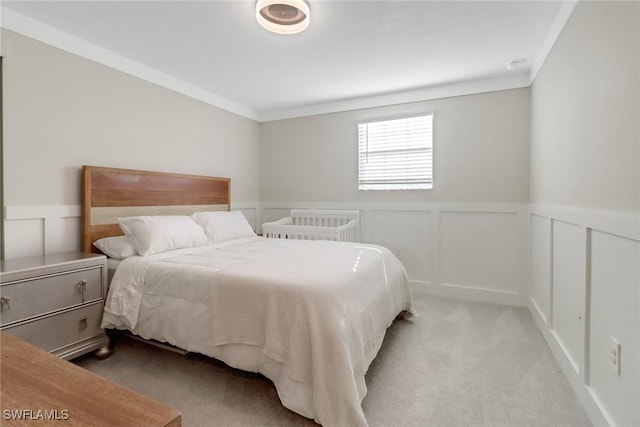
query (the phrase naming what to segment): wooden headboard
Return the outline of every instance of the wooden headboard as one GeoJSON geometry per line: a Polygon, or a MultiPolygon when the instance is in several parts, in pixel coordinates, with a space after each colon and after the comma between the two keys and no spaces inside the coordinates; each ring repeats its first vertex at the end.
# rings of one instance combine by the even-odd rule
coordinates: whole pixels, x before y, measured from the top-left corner
{"type": "Polygon", "coordinates": [[[199,211],[230,210],[230,179],[226,178],[199,176],[146,171],[88,166],[83,166],[82,173],[82,251],[100,253],[91,243],[103,237],[117,236],[123,234],[118,224],[117,217],[144,215],[190,215],[199,211]]]}

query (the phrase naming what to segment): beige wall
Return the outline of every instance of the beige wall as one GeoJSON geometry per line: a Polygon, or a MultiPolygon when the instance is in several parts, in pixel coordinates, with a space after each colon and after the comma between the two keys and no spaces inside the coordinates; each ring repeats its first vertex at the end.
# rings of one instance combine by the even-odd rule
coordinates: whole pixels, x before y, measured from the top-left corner
{"type": "Polygon", "coordinates": [[[596,425],[629,426],[640,425],[640,313],[640,2],[580,1],[532,86],[530,245],[530,308],[568,378],[596,425]],[[619,371],[612,363],[612,348],[614,341],[621,345],[619,371]]]}
{"type": "Polygon", "coordinates": [[[263,201],[410,202],[451,202],[524,203],[528,202],[529,102],[529,89],[517,89],[384,107],[261,123],[261,189],[263,201]],[[435,112],[434,125],[434,189],[425,191],[358,191],[357,132],[357,121],[370,118],[402,115],[416,112],[435,112]]]}
{"type": "Polygon", "coordinates": [[[537,204],[555,204],[592,209],[600,209],[640,213],[640,25],[638,21],[639,3],[633,2],[581,2],[537,77],[531,89],[532,106],[531,167],[531,202],[537,204]]]}
{"type": "Polygon", "coordinates": [[[93,165],[232,177],[232,201],[259,202],[259,125],[252,120],[233,114],[9,31],[3,30],[4,72],[4,151],[5,206],[80,205],[80,167],[86,164],[93,165]]]}
{"type": "Polygon", "coordinates": [[[315,207],[319,208],[358,209],[360,214],[361,241],[387,246],[403,262],[415,291],[460,298],[516,305],[526,305],[527,259],[526,255],[530,97],[528,88],[442,99],[261,123],[261,191],[264,222],[288,216],[291,208],[315,207]],[[358,191],[357,122],[365,119],[398,116],[417,112],[434,112],[434,189],[421,191],[358,191]]]}
{"type": "MultiPolygon", "coordinates": [[[[640,2],[597,2],[581,1],[530,89],[519,89],[263,123],[257,123],[13,33],[3,30],[4,74],[4,185],[6,206],[76,205],[80,203],[80,165],[87,164],[232,177],[233,202],[263,202],[266,214],[281,217],[297,202],[362,208],[365,240],[387,245],[403,260],[412,279],[437,294],[516,304],[528,298],[532,313],[593,421],[605,420],[613,425],[637,425],[640,421],[637,399],[640,394],[639,292],[640,274],[640,38],[640,2]],[[434,112],[434,189],[429,191],[358,192],[356,121],[423,111],[434,112]],[[610,337],[622,343],[621,375],[614,372],[610,365],[610,337]],[[529,289],[524,289],[530,264],[529,289]]],[[[22,219],[8,222],[9,253],[30,254],[33,248],[47,252],[51,238],[78,240],[78,218],[67,219],[65,211],[51,219],[30,218],[30,210],[22,219]]]]}

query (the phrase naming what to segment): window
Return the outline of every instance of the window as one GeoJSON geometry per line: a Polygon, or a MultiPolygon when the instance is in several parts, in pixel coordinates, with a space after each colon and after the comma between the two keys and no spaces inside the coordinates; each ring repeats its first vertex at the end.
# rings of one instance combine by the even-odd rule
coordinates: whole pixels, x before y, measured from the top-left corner
{"type": "Polygon", "coordinates": [[[359,169],[359,190],[431,189],[433,182],[433,157],[432,134],[433,114],[422,115],[395,119],[364,122],[358,123],[359,169]]]}

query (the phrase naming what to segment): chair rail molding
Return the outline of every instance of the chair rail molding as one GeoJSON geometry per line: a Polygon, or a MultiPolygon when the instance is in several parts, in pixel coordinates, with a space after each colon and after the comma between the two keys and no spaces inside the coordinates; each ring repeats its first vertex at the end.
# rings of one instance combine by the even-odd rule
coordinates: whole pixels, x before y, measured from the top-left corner
{"type": "MultiPolygon", "coordinates": [[[[81,247],[81,205],[45,205],[43,206],[5,206],[4,211],[4,228],[5,258],[9,259],[58,252],[79,251],[81,247]]],[[[261,211],[259,202],[246,201],[232,202],[231,210],[241,210],[251,225],[257,230],[261,221],[260,217],[261,211]]]]}

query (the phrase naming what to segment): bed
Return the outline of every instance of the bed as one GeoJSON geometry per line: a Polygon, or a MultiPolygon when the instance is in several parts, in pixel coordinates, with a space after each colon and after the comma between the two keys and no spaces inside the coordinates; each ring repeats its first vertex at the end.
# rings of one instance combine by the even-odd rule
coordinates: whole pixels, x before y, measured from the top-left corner
{"type": "MultiPolygon", "coordinates": [[[[141,337],[168,343],[188,351],[201,353],[220,360],[235,368],[261,373],[272,381],[284,406],[325,426],[367,426],[361,404],[366,394],[365,374],[382,343],[386,330],[398,316],[408,318],[415,314],[405,269],[397,258],[383,246],[346,242],[314,241],[261,238],[239,222],[247,221],[230,211],[230,179],[84,166],[83,171],[83,250],[97,252],[94,242],[124,235],[145,256],[131,255],[109,264],[116,266],[105,307],[102,327],[129,331],[141,337]],[[145,252],[128,226],[144,219],[153,223],[169,216],[186,223],[192,217],[205,230],[206,242],[202,242],[199,235],[187,244],[145,252]],[[216,218],[213,222],[201,222],[202,218],[216,218]]],[[[181,236],[191,234],[177,227],[181,236]]],[[[162,226],[163,233],[175,228],[162,226]]]]}

